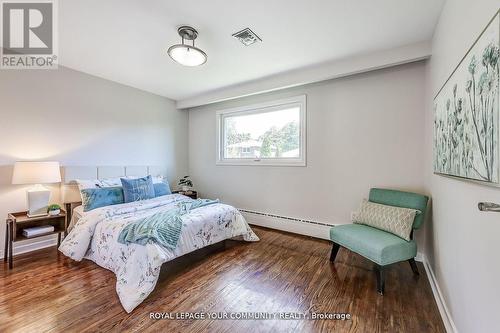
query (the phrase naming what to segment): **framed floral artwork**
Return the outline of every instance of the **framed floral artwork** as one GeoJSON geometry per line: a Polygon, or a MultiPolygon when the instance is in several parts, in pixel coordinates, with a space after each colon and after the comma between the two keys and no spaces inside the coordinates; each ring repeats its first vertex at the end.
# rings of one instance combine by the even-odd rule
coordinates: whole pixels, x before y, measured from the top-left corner
{"type": "Polygon", "coordinates": [[[499,12],[497,12],[463,58],[440,90],[434,99],[434,172],[436,173],[498,185],[499,181],[499,80],[500,75],[499,66],[499,55],[500,23],[499,12]]]}

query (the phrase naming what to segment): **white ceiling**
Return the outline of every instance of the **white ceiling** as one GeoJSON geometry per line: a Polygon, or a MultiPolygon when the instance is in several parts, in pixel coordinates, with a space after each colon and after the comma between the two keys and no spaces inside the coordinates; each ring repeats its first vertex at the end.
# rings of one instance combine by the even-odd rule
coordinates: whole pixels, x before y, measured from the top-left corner
{"type": "Polygon", "coordinates": [[[212,91],[271,75],[338,59],[342,59],[428,40],[431,38],[444,0],[359,0],[355,1],[339,0],[271,0],[251,1],[229,0],[198,0],[184,1],[162,0],[59,0],[59,44],[60,64],[74,69],[178,100],[194,97],[212,91]],[[173,62],[166,53],[169,46],[180,42],[176,28],[185,24],[194,26],[200,34],[195,43],[208,54],[208,62],[200,67],[190,68],[181,66],[173,62]],[[230,35],[246,27],[250,28],[262,38],[263,42],[246,47],[230,35]]]}

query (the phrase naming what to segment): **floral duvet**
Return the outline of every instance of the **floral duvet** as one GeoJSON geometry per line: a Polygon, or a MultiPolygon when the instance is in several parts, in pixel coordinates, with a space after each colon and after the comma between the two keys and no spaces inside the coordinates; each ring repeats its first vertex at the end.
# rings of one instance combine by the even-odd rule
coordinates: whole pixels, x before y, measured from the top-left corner
{"type": "Polygon", "coordinates": [[[101,266],[114,272],[117,278],[116,289],[122,305],[127,312],[131,312],[137,306],[153,291],[158,279],[161,265],[166,262],[190,252],[227,239],[239,239],[247,241],[259,241],[257,237],[238,210],[231,206],[223,204],[216,204],[197,208],[182,217],[183,226],[177,247],[171,250],[154,243],[142,245],[132,243],[127,245],[118,242],[118,236],[125,225],[163,211],[167,211],[175,208],[178,202],[189,200],[188,198],[179,194],[173,194],[147,200],[99,208],[85,213],[73,227],[68,235],[63,241],[59,248],[62,253],[75,260],[80,261],[84,258],[91,260],[101,266]]]}

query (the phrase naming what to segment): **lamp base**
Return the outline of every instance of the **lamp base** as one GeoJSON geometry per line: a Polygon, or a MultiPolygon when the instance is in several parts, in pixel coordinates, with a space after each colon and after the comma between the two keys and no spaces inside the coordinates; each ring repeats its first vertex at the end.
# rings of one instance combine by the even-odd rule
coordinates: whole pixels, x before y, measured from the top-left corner
{"type": "Polygon", "coordinates": [[[47,216],[48,205],[50,197],[50,190],[40,185],[38,185],[33,188],[27,191],[28,205],[28,214],[27,212],[28,217],[32,217],[47,216]]]}

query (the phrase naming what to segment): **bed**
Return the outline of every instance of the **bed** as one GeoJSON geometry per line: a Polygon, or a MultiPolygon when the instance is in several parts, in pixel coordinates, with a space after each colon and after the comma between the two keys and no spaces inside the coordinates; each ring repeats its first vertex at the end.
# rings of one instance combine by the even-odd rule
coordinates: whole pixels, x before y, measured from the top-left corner
{"type": "MultiPolygon", "coordinates": [[[[123,307],[129,313],[136,307],[153,291],[157,282],[162,264],[189,253],[228,239],[242,240],[251,242],[259,240],[238,210],[229,205],[218,203],[197,208],[182,216],[182,227],[179,240],[175,249],[170,249],[153,242],[143,245],[133,243],[123,244],[118,242],[118,236],[125,226],[138,220],[160,212],[167,212],[175,208],[178,203],[194,200],[179,194],[170,194],[151,199],[102,207],[86,212],[78,205],[79,197],[70,179],[81,178],[81,170],[76,173],[80,176],[75,178],[74,167],[65,167],[63,195],[66,203],[77,203],[72,215],[68,233],[58,249],[65,255],[77,261],[88,259],[113,272],[117,276],[116,291],[123,307]]],[[[99,178],[99,168],[95,174],[87,174],[88,179],[99,178]]],[[[126,167],[121,171],[116,170],[113,176],[117,173],[127,175],[126,167]]],[[[151,167],[140,171],[151,174],[151,167]]],[[[134,175],[140,174],[134,169],[134,175]]],[[[109,176],[109,172],[103,174],[109,176]]]]}

